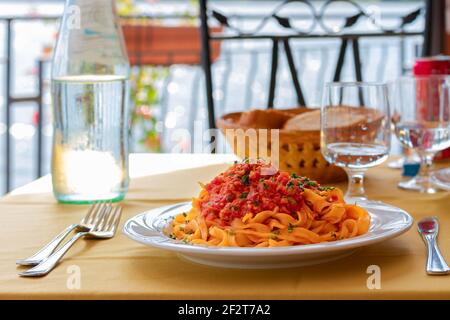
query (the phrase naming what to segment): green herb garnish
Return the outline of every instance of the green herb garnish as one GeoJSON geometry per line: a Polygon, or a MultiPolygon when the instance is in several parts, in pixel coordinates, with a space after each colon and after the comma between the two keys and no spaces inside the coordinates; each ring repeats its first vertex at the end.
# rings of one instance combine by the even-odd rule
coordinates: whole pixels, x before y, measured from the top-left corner
{"type": "Polygon", "coordinates": [[[249,175],[247,174],[245,175],[241,178],[242,185],[243,184],[247,186],[249,185],[249,175]]]}
{"type": "Polygon", "coordinates": [[[288,228],[288,232],[291,233],[293,232],[294,228],[294,226],[290,223],[289,222],[288,228]]]}
{"type": "Polygon", "coordinates": [[[248,194],[248,192],[243,192],[242,194],[241,192],[240,198],[243,199],[247,198],[248,194]]]}
{"type": "Polygon", "coordinates": [[[336,188],[334,187],[321,186],[319,189],[321,191],[328,191],[333,190],[336,188]]]}

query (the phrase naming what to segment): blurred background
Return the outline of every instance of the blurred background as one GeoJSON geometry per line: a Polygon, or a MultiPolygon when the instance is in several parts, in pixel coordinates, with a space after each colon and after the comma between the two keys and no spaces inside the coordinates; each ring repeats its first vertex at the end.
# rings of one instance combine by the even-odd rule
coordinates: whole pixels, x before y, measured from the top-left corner
{"type": "MultiPolygon", "coordinates": [[[[263,36],[295,33],[303,36],[290,40],[292,60],[295,64],[299,83],[308,106],[319,106],[322,84],[333,79],[339,69],[341,80],[354,80],[361,76],[364,81],[389,81],[410,71],[415,57],[422,55],[425,26],[425,1],[353,1],[357,6],[347,1],[310,1],[306,3],[291,3],[272,14],[281,1],[245,0],[208,1],[210,31],[224,36],[211,42],[211,69],[213,85],[212,94],[216,118],[227,112],[267,106],[273,70],[273,39],[263,36]],[[350,45],[347,54],[339,59],[344,34],[357,34],[360,65],[355,64],[350,45]],[[402,36],[389,36],[391,28],[402,32],[402,36]],[[320,12],[320,18],[311,13],[320,12]],[[362,9],[370,18],[361,14],[362,9]]],[[[178,132],[193,132],[195,120],[208,127],[208,114],[204,74],[200,60],[199,4],[196,0],[165,1],[144,1],[117,0],[130,59],[133,65],[131,111],[132,115],[131,152],[197,152],[192,141],[180,141],[178,132]]],[[[58,29],[58,18],[63,12],[64,0],[0,0],[0,194],[33,180],[49,172],[52,132],[51,118],[52,114],[49,84],[52,52],[58,29]]],[[[297,91],[293,83],[285,48],[281,46],[277,61],[274,108],[292,108],[299,104],[297,91]]]]}

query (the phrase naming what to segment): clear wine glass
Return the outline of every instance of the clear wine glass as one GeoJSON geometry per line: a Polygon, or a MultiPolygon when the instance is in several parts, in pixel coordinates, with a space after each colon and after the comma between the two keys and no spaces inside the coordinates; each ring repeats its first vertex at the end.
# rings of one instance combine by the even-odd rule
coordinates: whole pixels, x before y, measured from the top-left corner
{"type": "Polygon", "coordinates": [[[400,182],[399,187],[404,189],[417,191],[425,193],[434,193],[439,190],[433,183],[430,177],[430,171],[435,153],[450,147],[450,117],[449,90],[450,76],[444,76],[435,75],[423,77],[402,77],[392,85],[390,98],[393,109],[393,113],[392,120],[394,124],[396,136],[405,147],[413,149],[418,153],[421,161],[421,167],[418,175],[410,180],[400,182]]]}
{"type": "Polygon", "coordinates": [[[347,202],[367,201],[367,196],[364,189],[364,174],[367,169],[379,165],[387,159],[390,148],[390,117],[387,87],[383,84],[377,83],[355,82],[334,82],[326,84],[324,92],[321,113],[321,151],[327,161],[343,168],[347,173],[349,180],[345,198],[347,202]]]}

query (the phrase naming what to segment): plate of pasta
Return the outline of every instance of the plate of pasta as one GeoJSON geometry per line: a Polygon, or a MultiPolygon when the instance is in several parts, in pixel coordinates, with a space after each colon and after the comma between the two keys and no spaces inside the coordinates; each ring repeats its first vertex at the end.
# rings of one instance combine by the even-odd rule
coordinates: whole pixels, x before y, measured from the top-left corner
{"type": "Polygon", "coordinates": [[[191,201],[149,210],[130,219],[124,225],[123,232],[131,239],[146,245],[176,252],[182,258],[198,263],[213,266],[233,268],[274,268],[310,265],[327,262],[350,255],[362,247],[387,240],[400,235],[410,228],[413,221],[410,215],[402,209],[378,202],[365,202],[354,204],[345,203],[342,192],[339,188],[322,186],[306,177],[279,171],[270,164],[259,160],[252,162],[244,159],[218,175],[207,184],[200,184],[200,194],[191,201]]]}

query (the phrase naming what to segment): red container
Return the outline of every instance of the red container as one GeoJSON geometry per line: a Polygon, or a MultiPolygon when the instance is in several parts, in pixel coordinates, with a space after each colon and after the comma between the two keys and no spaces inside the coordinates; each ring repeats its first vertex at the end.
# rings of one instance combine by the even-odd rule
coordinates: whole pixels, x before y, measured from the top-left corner
{"type": "Polygon", "coordinates": [[[450,75],[450,56],[446,56],[440,55],[442,56],[426,57],[417,59],[415,63],[413,69],[414,76],[444,75],[450,75]]]}
{"type": "MultiPolygon", "coordinates": [[[[450,56],[435,56],[433,57],[426,57],[417,59],[413,68],[413,73],[416,78],[417,83],[416,92],[416,96],[419,112],[419,117],[423,120],[431,121],[439,112],[438,107],[440,96],[439,87],[442,83],[442,78],[436,77],[442,75],[450,75],[450,56]]],[[[450,148],[448,148],[436,154],[435,159],[438,160],[446,159],[450,158],[450,148]]]]}

